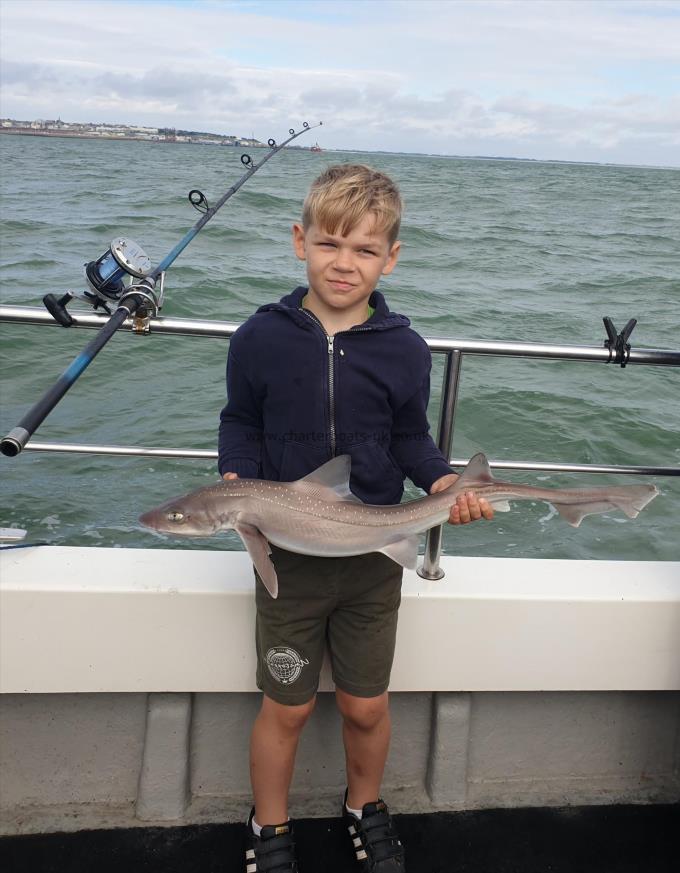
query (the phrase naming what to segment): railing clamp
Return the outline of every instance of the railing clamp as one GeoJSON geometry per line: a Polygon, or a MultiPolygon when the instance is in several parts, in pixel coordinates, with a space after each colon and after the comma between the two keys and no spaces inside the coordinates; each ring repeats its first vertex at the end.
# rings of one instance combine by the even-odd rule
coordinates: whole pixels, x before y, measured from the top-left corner
{"type": "Polygon", "coordinates": [[[617,334],[617,332],[611,318],[607,317],[602,317],[608,338],[604,342],[604,347],[609,350],[609,358],[607,363],[615,363],[619,364],[623,369],[629,361],[631,346],[628,340],[638,321],[634,318],[629,320],[621,332],[617,334]]]}

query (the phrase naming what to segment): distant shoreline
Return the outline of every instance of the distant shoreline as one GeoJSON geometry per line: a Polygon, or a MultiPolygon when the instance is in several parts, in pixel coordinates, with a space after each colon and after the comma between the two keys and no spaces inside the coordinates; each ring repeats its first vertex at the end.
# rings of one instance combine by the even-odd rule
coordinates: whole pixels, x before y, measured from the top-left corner
{"type": "MultiPolygon", "coordinates": [[[[627,164],[608,162],[583,161],[552,158],[531,158],[506,156],[461,155],[453,154],[412,152],[397,152],[378,150],[354,149],[329,149],[323,149],[323,153],[344,153],[353,154],[357,153],[395,155],[463,160],[539,163],[585,166],[666,170],[679,171],[680,166],[668,165],[627,164]]],[[[240,146],[219,142],[194,142],[131,136],[91,134],[66,131],[0,127],[0,133],[31,136],[97,140],[110,142],[115,141],[130,141],[154,144],[183,145],[208,145],[225,146],[231,148],[267,148],[267,144],[240,146]]],[[[289,146],[292,150],[310,151],[309,147],[289,146]]]]}
{"type": "Polygon", "coordinates": [[[154,143],[165,142],[176,144],[168,140],[153,140],[146,138],[130,136],[91,134],[67,131],[46,130],[19,128],[6,128],[0,128],[0,133],[12,135],[21,135],[47,137],[67,138],[70,139],[76,138],[98,140],[108,140],[133,141],[154,143]]]}
{"type": "Polygon", "coordinates": [[[11,135],[19,135],[76,139],[84,139],[106,141],[131,141],[155,144],[184,145],[208,145],[223,146],[231,148],[267,148],[267,144],[250,144],[245,146],[217,140],[213,142],[195,142],[162,138],[153,139],[147,136],[96,134],[77,131],[37,129],[13,127],[0,127],[0,133],[11,135]]]}

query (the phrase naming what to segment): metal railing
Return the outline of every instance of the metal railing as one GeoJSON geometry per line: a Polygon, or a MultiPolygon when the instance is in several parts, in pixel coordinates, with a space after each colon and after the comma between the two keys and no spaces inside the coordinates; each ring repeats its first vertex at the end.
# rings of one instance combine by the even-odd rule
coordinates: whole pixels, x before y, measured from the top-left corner
{"type": "MultiPolygon", "coordinates": [[[[465,466],[467,459],[451,457],[462,360],[465,354],[474,355],[612,363],[612,353],[607,347],[467,340],[448,338],[425,338],[431,352],[445,354],[445,360],[440,411],[437,433],[437,445],[453,466],[465,466]]],[[[29,441],[24,451],[37,451],[193,459],[216,459],[218,451],[208,450],[40,442],[29,441]]],[[[680,467],[578,464],[490,460],[490,467],[497,469],[562,472],[637,474],[665,476],[680,476],[680,467]]],[[[230,338],[240,325],[236,323],[160,316],[151,320],[148,333],[153,334],[230,338]]],[[[0,309],[0,323],[58,326],[50,314],[42,308],[4,305],[0,309]]],[[[441,579],[444,573],[439,566],[441,548],[442,526],[428,531],[423,564],[417,572],[426,579],[441,579]]],[[[680,366],[680,351],[640,348],[632,348],[626,361],[627,365],[680,366]]],[[[72,312],[74,327],[100,329],[109,317],[88,312],[72,312]]],[[[133,323],[130,319],[122,326],[132,328],[133,323]]]]}
{"type": "MultiPolygon", "coordinates": [[[[611,357],[610,352],[605,347],[550,344],[468,340],[453,338],[425,338],[430,350],[436,352],[458,352],[485,355],[586,361],[608,363],[611,357]]],[[[149,334],[169,335],[202,336],[217,338],[230,338],[240,325],[236,323],[198,319],[187,319],[158,316],[150,321],[149,334]]],[[[60,327],[44,308],[9,305],[0,305],[0,323],[16,323],[60,327]]],[[[633,348],[627,363],[638,364],[680,366],[680,351],[639,348],[633,348]]],[[[109,321],[108,316],[86,311],[78,312],[70,312],[74,322],[73,327],[100,329],[109,321]]],[[[121,327],[132,330],[134,322],[130,317],[121,327]]]]}

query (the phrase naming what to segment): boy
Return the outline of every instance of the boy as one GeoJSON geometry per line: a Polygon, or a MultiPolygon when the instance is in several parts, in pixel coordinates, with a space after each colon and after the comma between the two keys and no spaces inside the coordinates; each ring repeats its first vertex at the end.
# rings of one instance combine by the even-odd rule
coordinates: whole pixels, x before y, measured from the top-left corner
{"type": "MultiPolygon", "coordinates": [[[[369,504],[395,504],[401,500],[405,475],[430,494],[443,489],[457,478],[431,439],[426,415],[431,361],[428,348],[403,316],[390,312],[375,284],[395,268],[400,248],[398,237],[402,205],[398,189],[389,177],[362,165],[331,166],[313,183],[304,205],[302,224],[292,226],[295,254],[307,264],[308,288],[298,288],[279,302],[263,306],[237,330],[231,341],[227,369],[228,402],[221,415],[218,468],[225,479],[242,477],[292,481],[307,475],[334,455],[351,454],[351,492],[369,504]]],[[[293,554],[271,546],[279,583],[279,599],[272,600],[262,584],[256,584],[258,684],[265,696],[251,735],[251,778],[255,804],[248,823],[247,873],[295,873],[297,866],[287,803],[299,735],[313,708],[324,649],[328,642],[346,753],[347,789],[342,810],[361,872],[381,873],[404,872],[403,851],[385,803],[378,797],[391,734],[387,690],[393,656],[403,568],[378,552],[349,558],[321,558],[293,554]]],[[[469,495],[452,508],[450,520],[454,525],[493,515],[490,505],[469,495]]]]}

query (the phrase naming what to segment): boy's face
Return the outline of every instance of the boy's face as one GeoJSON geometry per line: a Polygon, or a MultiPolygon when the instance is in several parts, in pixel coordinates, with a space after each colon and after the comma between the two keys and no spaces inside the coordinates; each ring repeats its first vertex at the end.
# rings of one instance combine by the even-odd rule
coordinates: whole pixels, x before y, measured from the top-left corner
{"type": "Polygon", "coordinates": [[[376,232],[374,228],[375,222],[372,215],[368,214],[345,236],[338,233],[330,234],[313,224],[305,231],[300,224],[293,225],[293,242],[297,258],[307,261],[307,273],[310,291],[324,306],[336,311],[345,311],[365,304],[378,283],[380,276],[391,273],[397,261],[400,243],[390,244],[385,232],[376,232]]]}

